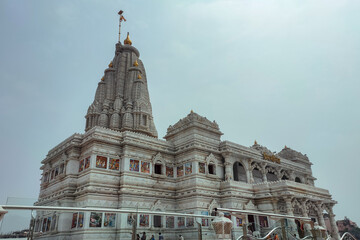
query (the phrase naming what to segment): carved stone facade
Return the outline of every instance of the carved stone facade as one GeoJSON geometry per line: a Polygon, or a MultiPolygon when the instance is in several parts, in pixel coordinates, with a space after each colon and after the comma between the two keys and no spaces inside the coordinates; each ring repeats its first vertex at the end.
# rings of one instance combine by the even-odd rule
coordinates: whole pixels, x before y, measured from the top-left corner
{"type": "MultiPolygon", "coordinates": [[[[277,154],[256,143],[249,148],[229,141],[221,141],[221,132],[217,123],[192,112],[168,128],[165,140],[158,139],[152,116],[145,71],[137,49],[127,44],[123,45],[118,43],[113,61],[105,71],[104,79],[99,83],[94,102],[90,106],[87,114],[86,132],[82,134],[74,134],[51,150],[42,162],[42,180],[40,193],[37,205],[46,205],[80,207],[102,207],[118,209],[138,209],[211,215],[216,207],[254,210],[311,217],[324,227],[323,211],[328,213],[334,226],[332,236],[338,239],[332,208],[335,203],[328,190],[315,187],[311,169],[312,164],[306,156],[287,147],[277,154]]],[[[36,238],[57,239],[130,239],[132,217],[124,214],[110,214],[51,212],[38,212],[35,229],[39,233],[36,238]]],[[[187,239],[197,239],[197,225],[190,219],[144,215],[137,218],[138,232],[146,232],[151,235],[161,231],[166,239],[175,239],[176,234],[181,233],[187,239]]],[[[255,231],[266,231],[278,223],[274,220],[259,216],[249,216],[248,220],[255,231]]],[[[309,232],[309,226],[295,221],[288,223],[298,235],[309,232]]],[[[212,239],[214,234],[209,222],[201,221],[206,239],[212,239]]],[[[241,222],[235,217],[231,217],[236,237],[242,234],[241,222]]]]}

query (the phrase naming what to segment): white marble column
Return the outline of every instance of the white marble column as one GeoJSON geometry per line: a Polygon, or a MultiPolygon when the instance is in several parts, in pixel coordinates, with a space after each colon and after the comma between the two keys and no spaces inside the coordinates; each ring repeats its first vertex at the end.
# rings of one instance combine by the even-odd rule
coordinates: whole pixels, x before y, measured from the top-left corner
{"type": "Polygon", "coordinates": [[[233,165],[235,161],[234,160],[231,153],[223,153],[222,156],[224,157],[225,161],[224,166],[225,164],[225,181],[232,181],[234,179],[233,172],[233,165]]]}
{"type": "Polygon", "coordinates": [[[316,203],[317,211],[318,218],[319,222],[319,225],[325,228],[326,230],[326,226],[325,221],[323,215],[323,208],[321,206],[322,203],[316,203]]]}
{"type": "Polygon", "coordinates": [[[261,169],[262,176],[263,182],[267,182],[266,170],[265,169],[261,169]]]}
{"type": "Polygon", "coordinates": [[[224,162],[225,168],[225,181],[230,181],[234,179],[233,174],[233,165],[230,161],[226,161],[226,158],[225,160],[225,164],[224,162]]]}
{"type": "Polygon", "coordinates": [[[247,166],[244,166],[246,171],[247,183],[253,183],[254,181],[252,173],[251,164],[251,159],[248,159],[248,161],[244,161],[246,165],[247,166]]]}
{"type": "MultiPolygon", "coordinates": [[[[293,213],[293,209],[291,199],[292,201],[291,197],[288,197],[284,198],[284,199],[286,203],[287,215],[293,215],[291,216],[295,215],[293,213]]],[[[290,231],[295,232],[297,235],[298,238],[297,227],[294,219],[287,219],[289,227],[290,227],[290,231]]]]}
{"type": "Polygon", "coordinates": [[[267,173],[266,168],[266,164],[264,163],[261,164],[261,169],[258,170],[260,170],[262,174],[262,178],[263,182],[267,182],[267,178],[266,173],[267,173]]]}
{"type": "Polygon", "coordinates": [[[331,227],[331,235],[334,239],[339,240],[340,238],[339,232],[337,226],[335,218],[335,214],[333,212],[333,205],[329,205],[331,206],[327,206],[329,216],[331,227]]]}
{"type": "MultiPolygon", "coordinates": [[[[301,202],[302,208],[302,213],[303,217],[308,217],[307,209],[306,208],[306,199],[305,199],[301,202]]],[[[304,223],[304,228],[305,236],[311,235],[311,225],[308,223],[304,223]]]]}

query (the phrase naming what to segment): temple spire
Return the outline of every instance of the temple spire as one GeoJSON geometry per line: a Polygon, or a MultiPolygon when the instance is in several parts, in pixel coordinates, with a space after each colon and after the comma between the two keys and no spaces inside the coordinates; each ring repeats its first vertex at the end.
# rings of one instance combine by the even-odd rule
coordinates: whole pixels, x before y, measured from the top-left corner
{"type": "Polygon", "coordinates": [[[148,135],[153,137],[157,137],[157,131],[153,120],[151,103],[148,91],[147,80],[145,69],[140,57],[139,51],[133,46],[128,33],[128,37],[124,40],[124,44],[117,43],[114,57],[104,72],[104,76],[98,85],[93,103],[89,107],[86,117],[86,125],[85,130],[87,131],[96,126],[99,126],[119,131],[133,131],[148,135]]]}

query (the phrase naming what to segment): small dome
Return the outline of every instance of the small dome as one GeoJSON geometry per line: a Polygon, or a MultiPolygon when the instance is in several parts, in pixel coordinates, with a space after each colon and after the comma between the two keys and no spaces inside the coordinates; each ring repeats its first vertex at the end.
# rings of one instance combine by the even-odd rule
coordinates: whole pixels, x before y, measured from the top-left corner
{"type": "Polygon", "coordinates": [[[124,41],[124,44],[131,45],[132,45],[132,42],[129,37],[129,32],[127,33],[127,37],[124,41]]]}

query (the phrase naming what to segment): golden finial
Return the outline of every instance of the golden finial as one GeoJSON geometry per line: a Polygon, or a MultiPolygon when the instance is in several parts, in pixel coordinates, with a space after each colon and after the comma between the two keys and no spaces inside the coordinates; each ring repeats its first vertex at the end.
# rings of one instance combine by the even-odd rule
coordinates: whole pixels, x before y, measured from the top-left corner
{"type": "Polygon", "coordinates": [[[193,111],[192,109],[190,113],[193,113],[193,111]]]}
{"type": "Polygon", "coordinates": [[[141,75],[139,74],[138,73],[137,79],[142,79],[141,75]]]}
{"type": "Polygon", "coordinates": [[[104,79],[104,75],[101,79],[101,81],[104,81],[105,77],[104,79]]]}
{"type": "Polygon", "coordinates": [[[256,140],[254,141],[254,145],[257,145],[258,144],[256,140]]]}
{"type": "Polygon", "coordinates": [[[131,45],[132,45],[132,42],[129,37],[129,32],[127,33],[127,37],[124,41],[124,44],[131,45]]]}
{"type": "Polygon", "coordinates": [[[134,61],[133,66],[137,67],[139,65],[136,59],[135,62],[134,61]]]}
{"type": "Polygon", "coordinates": [[[110,68],[114,67],[113,66],[113,61],[111,61],[108,66],[110,68]]]}
{"type": "Polygon", "coordinates": [[[289,148],[285,145],[284,149],[285,149],[289,148]]]}

